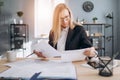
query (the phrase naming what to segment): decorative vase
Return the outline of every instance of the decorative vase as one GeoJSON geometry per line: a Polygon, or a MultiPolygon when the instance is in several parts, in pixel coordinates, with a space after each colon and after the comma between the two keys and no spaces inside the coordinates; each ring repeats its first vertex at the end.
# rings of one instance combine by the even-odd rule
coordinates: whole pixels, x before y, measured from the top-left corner
{"type": "Polygon", "coordinates": [[[22,20],[23,12],[22,11],[18,11],[17,14],[18,18],[19,16],[18,23],[19,24],[23,24],[23,18],[22,20]]]}
{"type": "Polygon", "coordinates": [[[108,56],[103,56],[105,57],[99,57],[100,62],[99,63],[101,67],[99,69],[99,75],[104,76],[112,76],[113,74],[113,59],[108,56]]]}
{"type": "Polygon", "coordinates": [[[93,20],[94,25],[96,22],[97,24],[97,20],[93,20]]]}
{"type": "Polygon", "coordinates": [[[18,23],[21,24],[23,24],[23,20],[21,19],[19,19],[18,23]]]}

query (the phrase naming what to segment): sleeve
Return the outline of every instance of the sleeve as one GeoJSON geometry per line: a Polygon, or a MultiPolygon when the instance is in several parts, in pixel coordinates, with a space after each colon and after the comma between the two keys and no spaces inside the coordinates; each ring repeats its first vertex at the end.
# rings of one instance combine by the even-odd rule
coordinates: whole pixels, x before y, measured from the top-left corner
{"type": "Polygon", "coordinates": [[[82,36],[80,38],[81,48],[85,48],[92,47],[92,43],[88,37],[85,31],[85,29],[81,26],[80,36],[82,36]]]}

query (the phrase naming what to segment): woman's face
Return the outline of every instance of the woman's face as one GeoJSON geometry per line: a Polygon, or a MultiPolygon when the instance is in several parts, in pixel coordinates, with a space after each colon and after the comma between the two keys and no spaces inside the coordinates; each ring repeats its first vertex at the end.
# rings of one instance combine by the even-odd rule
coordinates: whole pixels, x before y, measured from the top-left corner
{"type": "Polygon", "coordinates": [[[67,9],[63,9],[65,10],[62,10],[61,14],[60,12],[61,18],[60,16],[61,23],[61,27],[64,28],[68,27],[69,25],[70,19],[70,15],[67,9]]]}

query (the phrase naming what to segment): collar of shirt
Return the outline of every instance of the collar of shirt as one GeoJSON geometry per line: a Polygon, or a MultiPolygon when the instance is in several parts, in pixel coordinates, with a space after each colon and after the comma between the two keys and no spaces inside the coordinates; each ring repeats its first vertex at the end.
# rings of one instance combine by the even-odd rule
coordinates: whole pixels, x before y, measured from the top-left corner
{"type": "Polygon", "coordinates": [[[63,28],[62,31],[63,33],[63,31],[68,32],[69,27],[65,27],[67,28],[63,28]]]}

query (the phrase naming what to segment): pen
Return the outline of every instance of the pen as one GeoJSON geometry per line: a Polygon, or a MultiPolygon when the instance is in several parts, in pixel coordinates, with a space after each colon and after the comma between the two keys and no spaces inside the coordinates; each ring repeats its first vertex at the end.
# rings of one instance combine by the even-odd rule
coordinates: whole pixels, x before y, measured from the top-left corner
{"type": "Polygon", "coordinates": [[[35,53],[32,53],[27,56],[25,57],[28,57],[34,54],[35,53]]]}
{"type": "Polygon", "coordinates": [[[42,73],[40,72],[36,73],[29,79],[32,80],[37,80],[37,77],[42,73]]]}

